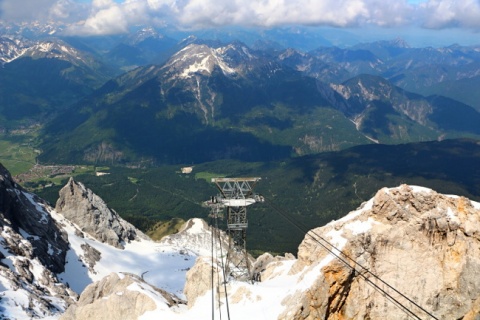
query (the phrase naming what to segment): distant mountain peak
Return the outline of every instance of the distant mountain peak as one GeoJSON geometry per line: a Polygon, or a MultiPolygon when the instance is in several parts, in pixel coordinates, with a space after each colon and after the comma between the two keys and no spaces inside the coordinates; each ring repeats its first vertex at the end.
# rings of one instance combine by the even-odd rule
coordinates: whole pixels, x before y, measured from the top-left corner
{"type": "Polygon", "coordinates": [[[410,45],[403,39],[399,37],[396,38],[390,41],[391,44],[396,47],[401,48],[410,48],[410,45]]]}
{"type": "Polygon", "coordinates": [[[31,43],[28,41],[23,41],[19,38],[8,36],[2,36],[0,39],[0,62],[8,63],[14,60],[25,53],[31,43]]]}
{"type": "Polygon", "coordinates": [[[155,28],[148,26],[142,28],[128,37],[127,44],[132,45],[136,45],[150,38],[155,39],[163,39],[164,37],[165,36],[158,32],[155,28]]]}
{"type": "MultiPolygon", "coordinates": [[[[176,75],[180,78],[191,78],[194,74],[211,75],[215,67],[219,67],[224,75],[232,75],[237,73],[238,69],[233,65],[234,61],[228,58],[230,51],[233,47],[231,45],[215,49],[203,44],[190,44],[175,54],[167,63],[164,68],[168,69],[177,70],[176,75]]],[[[244,53],[248,51],[245,50],[244,53]]]]}
{"type": "Polygon", "coordinates": [[[27,50],[26,49],[25,55],[36,57],[47,58],[68,59],[72,57],[78,59],[80,55],[80,51],[67,44],[62,41],[56,40],[48,40],[44,41],[38,42],[27,50]]]}
{"type": "Polygon", "coordinates": [[[51,39],[33,41],[17,37],[0,37],[0,62],[8,63],[23,57],[30,57],[34,59],[46,58],[51,59],[55,59],[67,61],[75,65],[85,64],[89,64],[89,60],[93,60],[89,55],[75,48],[61,40],[53,38],[51,39]]]}

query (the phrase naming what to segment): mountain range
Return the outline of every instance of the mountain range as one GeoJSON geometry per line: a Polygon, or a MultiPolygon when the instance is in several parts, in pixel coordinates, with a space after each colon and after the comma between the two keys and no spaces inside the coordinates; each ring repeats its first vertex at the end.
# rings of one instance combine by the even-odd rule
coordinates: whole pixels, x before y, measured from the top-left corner
{"type": "Polygon", "coordinates": [[[44,128],[41,160],[46,162],[75,163],[83,162],[104,163],[134,163],[147,160],[153,163],[196,163],[226,158],[254,161],[264,161],[314,153],[340,150],[351,146],[370,143],[399,143],[432,140],[465,136],[478,136],[479,130],[477,125],[480,115],[474,108],[452,99],[436,95],[426,97],[401,89],[381,76],[362,74],[340,83],[326,82],[281,63],[265,53],[253,50],[238,42],[220,46],[194,42],[184,47],[163,64],[139,67],[107,82],[95,92],[76,103],[47,124],[44,128]]]}
{"type": "Polygon", "coordinates": [[[403,319],[407,318],[476,319],[480,313],[479,247],[480,217],[479,161],[480,155],[480,46],[459,46],[414,48],[401,39],[355,44],[347,33],[340,36],[350,44],[339,47],[332,32],[316,33],[307,28],[242,29],[190,31],[142,26],[125,35],[85,37],[66,35],[66,26],[55,23],[13,24],[0,20],[0,161],[9,152],[13,159],[33,168],[14,177],[0,164],[0,319],[159,319],[201,319],[228,313],[230,318],[277,319],[403,319]],[[208,214],[202,203],[216,193],[210,178],[251,176],[263,178],[256,189],[266,202],[249,209],[248,241],[250,281],[241,281],[225,270],[235,266],[225,265],[229,242],[223,220],[204,222],[208,214]],[[163,226],[172,233],[156,241],[148,237],[163,226]]]}
{"type": "Polygon", "coordinates": [[[0,120],[1,126],[13,129],[33,123],[43,122],[51,118],[61,110],[68,108],[73,102],[91,93],[114,74],[113,70],[88,53],[79,50],[58,39],[36,41],[24,39],[0,37],[0,62],[2,66],[0,73],[0,120]]]}
{"type": "MultiPolygon", "coordinates": [[[[445,128],[440,122],[451,115],[450,107],[458,114],[460,127],[464,120],[478,117],[468,107],[479,108],[473,88],[479,72],[477,47],[411,48],[403,40],[385,41],[355,45],[349,48],[326,46],[307,51],[264,40],[259,36],[248,45],[232,39],[245,38],[234,32],[228,36],[203,34],[204,38],[190,37],[178,40],[150,27],[144,27],[127,36],[83,37],[61,36],[62,26],[25,26],[9,27],[3,24],[4,35],[0,41],[0,59],[3,63],[2,76],[3,99],[0,112],[3,126],[13,126],[20,120],[44,121],[57,117],[62,110],[69,109],[85,114],[92,104],[115,104],[115,108],[130,109],[133,113],[138,112],[121,104],[130,102],[120,100],[142,95],[144,106],[154,103],[159,110],[169,106],[169,115],[185,113],[188,119],[193,113],[198,117],[186,121],[200,121],[200,125],[208,124],[208,136],[216,136],[215,130],[229,128],[227,135],[241,135],[241,139],[257,139],[260,135],[266,143],[288,147],[288,153],[303,154],[342,149],[346,147],[365,143],[369,140],[392,143],[435,139],[444,134],[453,137],[463,130],[462,135],[476,132],[467,124],[465,130],[457,126],[445,128]],[[392,111],[388,105],[379,109],[378,103],[369,102],[390,98],[386,92],[378,96],[371,93],[387,85],[414,108],[431,109],[429,119],[413,119],[411,114],[405,114],[406,109],[392,111]],[[364,80],[369,86],[354,103],[354,110],[346,110],[346,96],[340,98],[329,89],[353,85],[368,74],[374,76],[364,80]],[[325,122],[341,121],[333,134],[328,134],[330,130],[309,119],[325,122]],[[424,95],[430,105],[418,106],[411,93],[424,95]],[[160,91],[145,87],[154,80],[159,81],[160,91]],[[449,98],[461,101],[465,106],[456,101],[435,98],[440,94],[447,94],[449,98]],[[348,124],[366,118],[363,126],[348,124]],[[441,100],[442,107],[431,106],[441,100]],[[341,137],[335,142],[339,130],[341,137]],[[400,92],[398,87],[408,91],[400,92]],[[371,112],[361,112],[370,108],[371,112]]],[[[110,137],[104,141],[123,154],[140,153],[135,157],[160,159],[150,151],[131,150],[123,143],[130,143],[134,137],[123,137],[115,126],[120,120],[109,114],[108,125],[97,130],[107,130],[120,137],[110,137]]],[[[89,153],[88,148],[96,148],[101,141],[87,141],[84,150],[66,150],[67,153],[89,153]]],[[[168,161],[184,162],[190,160],[175,153],[168,161]]],[[[192,139],[186,137],[175,144],[180,145],[192,139]]],[[[233,151],[220,150],[222,156],[233,151]]],[[[75,129],[80,119],[70,125],[75,129]]],[[[133,161],[131,154],[123,161],[133,161]]],[[[223,143],[214,138],[211,143],[223,143]]],[[[145,129],[152,136],[156,132],[145,129]]],[[[53,146],[59,150],[65,146],[53,146]]],[[[278,150],[282,157],[286,152],[278,150]]]]}
{"type": "MultiPolygon", "coordinates": [[[[280,39],[287,30],[277,30],[275,35],[231,31],[230,35],[206,33],[193,36],[142,26],[129,35],[93,37],[62,36],[61,26],[7,26],[2,23],[0,85],[0,126],[2,149],[13,150],[12,145],[32,146],[33,157],[21,160],[33,164],[77,164],[76,176],[84,165],[109,166],[112,177],[83,177],[145,232],[151,224],[178,216],[188,218],[190,208],[197,206],[182,201],[185,190],[191,190],[186,178],[171,177],[180,165],[195,166],[194,174],[218,175],[261,174],[272,179],[268,191],[274,194],[295,194],[300,198],[282,201],[287,208],[303,207],[301,212],[315,223],[323,223],[358,204],[358,198],[368,198],[383,183],[397,184],[403,181],[417,181],[447,193],[450,187],[456,193],[475,198],[478,194],[475,171],[470,177],[450,164],[459,162],[469,165],[475,164],[480,118],[475,83],[478,72],[478,47],[413,48],[400,39],[340,47],[310,36],[312,48],[294,47],[293,38],[280,39]],[[166,181],[161,190],[170,189],[169,182],[179,183],[184,190],[173,195],[176,200],[160,206],[155,202],[159,196],[145,190],[145,180],[158,187],[153,178],[166,181]],[[104,186],[116,184],[119,197],[109,195],[104,186]],[[133,203],[143,209],[142,217],[136,213],[133,203]],[[136,192],[140,189],[140,196],[127,203],[136,192]]],[[[68,178],[53,174],[49,176],[30,175],[34,181],[17,177],[27,186],[57,185],[39,191],[55,204],[57,187],[68,178]]],[[[203,197],[209,197],[211,190],[204,184],[193,183],[203,197]]],[[[287,246],[297,245],[300,239],[294,239],[287,246]]],[[[159,197],[167,199],[167,192],[159,197]]]]}
{"type": "MultiPolygon", "coordinates": [[[[72,175],[82,175],[84,168],[93,168],[84,181],[122,210],[122,215],[147,231],[150,225],[177,217],[187,219],[212,190],[203,177],[246,174],[265,177],[265,192],[307,221],[317,224],[324,223],[353,208],[382,186],[414,181],[447,193],[478,197],[476,165],[480,117],[477,91],[479,48],[453,45],[439,48],[413,48],[400,39],[335,47],[324,35],[291,29],[266,30],[262,33],[234,29],[227,34],[213,30],[195,34],[141,26],[128,35],[88,37],[65,36],[60,25],[10,25],[0,22],[2,34],[0,41],[0,104],[1,160],[7,150],[22,158],[27,147],[33,156],[11,162],[37,169],[43,165],[76,165],[72,175]],[[186,177],[176,173],[180,166],[195,166],[194,174],[186,177]],[[452,162],[475,168],[469,174],[462,168],[451,167],[452,162]],[[101,171],[113,174],[100,177],[91,174],[101,171]],[[145,191],[148,180],[156,192],[145,191]],[[116,193],[107,191],[111,185],[116,185],[116,193]]],[[[17,179],[26,186],[36,186],[54,204],[57,199],[57,188],[69,178],[53,172],[42,176],[25,174],[17,179]]],[[[265,232],[262,239],[255,239],[258,251],[270,239],[278,253],[297,245],[300,239],[282,241],[277,231],[284,227],[279,221],[267,232],[264,209],[255,227],[265,232]]]]}

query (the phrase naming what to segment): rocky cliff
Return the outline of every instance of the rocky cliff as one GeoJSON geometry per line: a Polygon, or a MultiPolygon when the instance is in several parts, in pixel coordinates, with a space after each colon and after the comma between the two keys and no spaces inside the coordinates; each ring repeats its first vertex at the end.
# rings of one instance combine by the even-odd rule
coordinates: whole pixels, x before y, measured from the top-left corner
{"type": "Polygon", "coordinates": [[[147,237],[132,225],[121,218],[114,210],[110,209],[104,201],[81,183],[77,182],[71,177],[69,181],[60,191],[58,200],[55,208],[56,212],[61,214],[70,221],[74,223],[79,227],[81,231],[86,233],[98,240],[109,244],[118,248],[123,248],[125,243],[129,241],[141,238],[145,239],[147,237]]]}
{"type": "Polygon", "coordinates": [[[403,185],[393,189],[382,189],[359,211],[329,225],[311,231],[299,247],[298,260],[292,268],[292,273],[322,265],[322,272],[308,290],[299,294],[294,294],[298,299],[286,299],[286,306],[293,319],[315,319],[321,316],[330,319],[387,319],[406,319],[409,312],[424,318],[432,316],[443,319],[460,319],[479,306],[474,303],[480,296],[480,205],[465,198],[442,195],[428,189],[403,185]],[[319,245],[321,236],[343,252],[339,255],[345,263],[335,258],[319,245]],[[375,288],[376,284],[409,310],[404,310],[375,288]],[[399,295],[393,288],[405,295],[399,295]]]}
{"type": "Polygon", "coordinates": [[[99,311],[98,305],[112,307],[90,318],[134,319],[151,309],[174,308],[184,301],[176,295],[183,296],[182,290],[185,282],[185,274],[193,265],[197,251],[201,251],[202,243],[194,244],[205,232],[202,223],[190,222],[185,232],[192,235],[188,241],[180,239],[170,239],[168,243],[154,242],[110,210],[102,200],[80,183],[71,180],[63,190],[58,206],[63,214],[59,214],[44,201],[19,186],[4,167],[0,165],[0,319],[56,319],[68,309],[67,318],[79,318],[99,311]],[[118,316],[113,309],[122,311],[127,318],[118,316]],[[77,296],[88,287],[79,301],[77,296]],[[119,297],[119,292],[125,292],[123,298],[119,297]],[[70,220],[63,215],[72,215],[70,220]]]}
{"type": "Polygon", "coordinates": [[[99,281],[88,286],[81,295],[78,302],[70,307],[65,314],[60,317],[61,320],[122,319],[137,319],[141,316],[157,309],[156,299],[164,300],[169,308],[175,307],[184,303],[175,296],[153,286],[147,283],[137,275],[112,273],[99,281]]]}
{"type": "Polygon", "coordinates": [[[48,268],[54,272],[62,272],[65,261],[65,256],[68,249],[68,241],[65,234],[48,214],[45,210],[46,202],[39,198],[35,195],[27,192],[20,186],[14,182],[8,171],[0,164],[0,225],[4,231],[10,229],[15,233],[19,233],[27,237],[32,245],[32,251],[29,256],[37,258],[48,268]],[[55,251],[55,255],[49,254],[55,251]]]}
{"type": "Polygon", "coordinates": [[[403,185],[393,189],[382,189],[358,211],[328,225],[311,231],[299,247],[298,260],[290,269],[291,274],[304,274],[313,269],[319,268],[322,272],[318,274],[308,289],[302,292],[298,291],[286,297],[283,318],[302,319],[405,319],[414,314],[423,319],[433,316],[439,319],[461,319],[478,308],[476,301],[480,296],[480,205],[462,197],[446,196],[428,189],[403,185]],[[327,246],[343,260],[338,259],[322,247],[320,243],[327,246]],[[380,291],[375,286],[384,289],[397,303],[380,291]],[[337,251],[331,245],[342,251],[337,251]]]}
{"type": "Polygon", "coordinates": [[[56,273],[63,272],[69,246],[66,234],[46,210],[48,204],[34,195],[26,191],[14,182],[9,172],[0,163],[0,305],[0,318],[3,318],[4,312],[7,308],[13,310],[14,314],[20,314],[27,317],[41,317],[48,316],[64,311],[66,307],[76,299],[76,294],[65,285],[57,282],[56,273]]]}

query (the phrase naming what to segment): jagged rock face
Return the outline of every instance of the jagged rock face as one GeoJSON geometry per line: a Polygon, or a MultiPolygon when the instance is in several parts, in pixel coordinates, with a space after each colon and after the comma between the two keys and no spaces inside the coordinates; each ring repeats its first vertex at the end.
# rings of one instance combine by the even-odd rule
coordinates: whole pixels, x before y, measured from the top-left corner
{"type": "Polygon", "coordinates": [[[155,310],[157,306],[153,298],[158,297],[165,301],[169,307],[175,306],[184,302],[162,290],[149,285],[137,276],[130,274],[125,274],[121,275],[113,273],[103,279],[88,286],[81,295],[78,303],[69,307],[65,313],[59,318],[62,320],[121,319],[137,319],[147,312],[155,310]]]}
{"type": "MultiPolygon", "coordinates": [[[[291,270],[292,274],[321,267],[321,272],[308,290],[286,297],[284,301],[286,308],[285,317],[293,319],[316,319],[320,317],[326,319],[404,319],[408,317],[405,311],[396,306],[364,279],[359,272],[400,301],[421,318],[429,317],[426,313],[404,299],[374,277],[373,273],[439,319],[457,319],[476,313],[480,294],[480,207],[475,207],[467,198],[445,196],[428,189],[405,186],[393,189],[382,189],[355,215],[351,214],[340,220],[309,233],[299,247],[298,260],[291,270]],[[355,272],[323,249],[319,244],[317,235],[322,236],[366,269],[356,266],[355,272]]],[[[345,258],[353,266],[353,262],[345,258]]]]}
{"type": "Polygon", "coordinates": [[[13,181],[9,172],[0,164],[0,228],[4,231],[11,228],[13,234],[21,235],[23,237],[8,237],[4,238],[6,244],[10,249],[27,258],[37,258],[51,271],[55,273],[60,273],[64,271],[66,253],[69,248],[67,236],[44,209],[49,206],[43,200],[32,194],[27,192],[13,181]],[[20,238],[26,238],[32,246],[24,245],[20,238]]]}
{"type": "Polygon", "coordinates": [[[0,318],[10,318],[9,312],[31,318],[40,318],[57,314],[64,311],[77,298],[76,294],[57,279],[56,274],[64,271],[66,256],[69,246],[67,236],[50,216],[48,212],[48,206],[45,202],[34,195],[27,192],[15,183],[6,169],[0,163],[0,285],[2,293],[0,299],[0,318]]]}
{"type": "Polygon", "coordinates": [[[60,190],[55,210],[73,223],[77,224],[82,231],[102,242],[107,243],[118,248],[124,248],[123,243],[140,238],[147,238],[144,234],[139,231],[132,225],[124,220],[114,211],[108,208],[104,201],[81,183],[77,182],[70,178],[69,182],[60,190]]]}

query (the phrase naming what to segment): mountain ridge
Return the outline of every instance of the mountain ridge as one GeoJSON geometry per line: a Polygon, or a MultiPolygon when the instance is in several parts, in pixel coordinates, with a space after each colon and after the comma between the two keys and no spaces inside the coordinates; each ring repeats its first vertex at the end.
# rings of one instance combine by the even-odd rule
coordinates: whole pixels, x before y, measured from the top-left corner
{"type": "Polygon", "coordinates": [[[113,159],[118,163],[132,162],[137,158],[149,158],[152,162],[185,163],[210,161],[220,158],[238,158],[251,161],[264,160],[265,153],[248,152],[249,148],[256,149],[269,148],[269,160],[333,150],[340,150],[354,145],[372,143],[401,143],[480,135],[475,123],[480,120],[480,114],[475,109],[456,101],[438,97],[425,97],[402,89],[380,76],[362,74],[339,84],[322,82],[301,72],[271,60],[268,56],[249,49],[244,44],[236,42],[226,45],[208,46],[204,44],[190,43],[171,57],[164,65],[140,67],[122,75],[111,81],[56,120],[48,124],[44,130],[43,161],[64,161],[75,158],[90,161],[97,158],[102,164],[113,159]],[[94,154],[105,143],[112,151],[112,157],[100,159],[94,154]],[[64,145],[56,145],[49,137],[63,135],[64,145]],[[199,150],[192,141],[204,141],[204,150],[199,150]],[[189,149],[194,150],[189,158],[186,153],[189,149]],[[91,138],[91,131],[96,132],[95,138],[91,138]],[[451,118],[456,120],[449,124],[451,118]]]}

